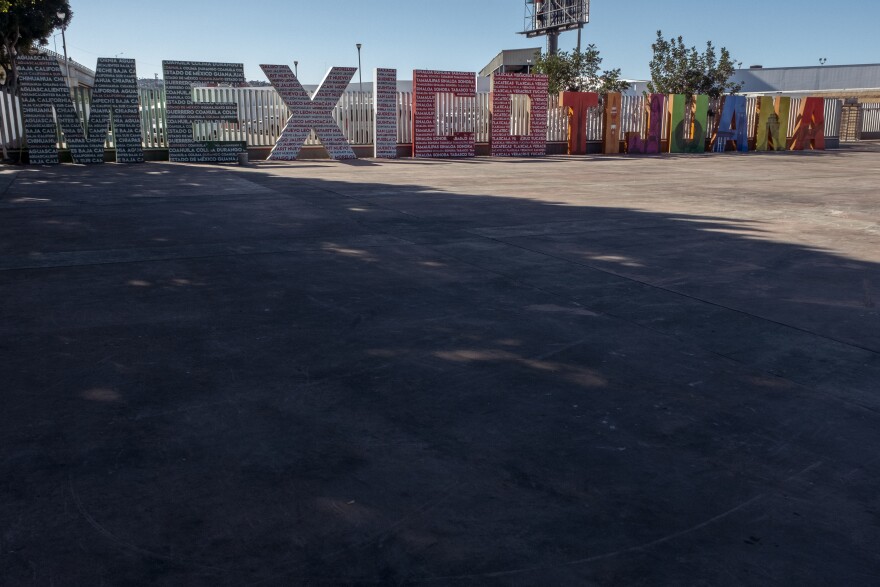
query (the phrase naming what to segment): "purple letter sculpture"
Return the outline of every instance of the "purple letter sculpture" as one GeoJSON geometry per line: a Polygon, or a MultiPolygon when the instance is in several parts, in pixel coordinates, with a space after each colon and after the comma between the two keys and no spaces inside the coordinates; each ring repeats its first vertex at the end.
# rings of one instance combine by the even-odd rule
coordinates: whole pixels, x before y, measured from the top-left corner
{"type": "Polygon", "coordinates": [[[647,96],[646,109],[647,119],[645,125],[647,129],[646,137],[643,138],[640,132],[632,132],[626,133],[627,153],[636,154],[660,154],[662,145],[662,129],[665,109],[666,95],[654,93],[647,96]]]}
{"type": "Polygon", "coordinates": [[[315,132],[332,159],[355,159],[356,155],[332,115],[333,111],[358,68],[333,67],[326,75],[314,97],[310,97],[287,65],[260,65],[264,72],[291,112],[286,126],[267,159],[291,161],[296,159],[311,130],[315,132]]]}

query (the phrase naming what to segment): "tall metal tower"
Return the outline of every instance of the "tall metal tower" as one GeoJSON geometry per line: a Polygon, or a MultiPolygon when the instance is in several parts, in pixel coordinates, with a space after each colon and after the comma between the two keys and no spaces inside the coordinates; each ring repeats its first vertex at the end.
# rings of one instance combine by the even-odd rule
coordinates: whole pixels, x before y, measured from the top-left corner
{"type": "Polygon", "coordinates": [[[520,33],[530,38],[541,36],[547,36],[547,54],[555,54],[558,50],[558,38],[560,33],[572,30],[578,30],[578,52],[581,47],[581,30],[589,21],[589,12],[590,4],[589,0],[525,0],[525,23],[524,30],[520,33]]]}

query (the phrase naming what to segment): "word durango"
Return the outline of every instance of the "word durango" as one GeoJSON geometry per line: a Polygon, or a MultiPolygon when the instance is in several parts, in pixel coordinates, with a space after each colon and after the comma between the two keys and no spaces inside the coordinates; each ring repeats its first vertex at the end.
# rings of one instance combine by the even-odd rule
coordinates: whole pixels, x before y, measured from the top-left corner
{"type": "MultiPolygon", "coordinates": [[[[756,116],[757,140],[750,146],[745,97],[726,96],[713,129],[706,126],[709,103],[707,96],[650,95],[646,101],[644,133],[620,133],[620,95],[564,92],[557,98],[569,117],[569,154],[586,153],[585,122],[588,109],[604,108],[603,153],[618,153],[622,143],[627,153],[680,153],[730,150],[747,151],[824,149],[824,98],[805,98],[801,104],[791,142],[787,140],[791,99],[783,97],[761,97],[756,116]]],[[[100,163],[105,160],[103,146],[109,127],[114,131],[117,162],[142,162],[143,156],[135,60],[99,58],[88,120],[81,119],[74,107],[58,61],[46,56],[18,57],[23,115],[31,164],[59,163],[58,132],[63,132],[75,163],[100,163]]],[[[192,87],[216,84],[246,87],[243,64],[176,61],[164,61],[169,159],[175,162],[234,162],[247,147],[244,142],[196,141],[192,125],[209,121],[239,124],[237,103],[205,103],[194,101],[192,87]]],[[[332,67],[313,96],[309,95],[288,66],[262,64],[263,71],[292,113],[268,158],[276,160],[296,160],[310,132],[314,130],[333,159],[351,159],[357,156],[333,118],[333,111],[358,69],[350,67],[332,67]]],[[[464,102],[477,96],[475,72],[413,71],[413,157],[475,157],[475,134],[466,114],[451,122],[441,119],[437,104],[442,100],[452,104],[452,112],[468,112],[464,102]]],[[[544,75],[496,74],[492,79],[490,149],[491,156],[539,156],[547,153],[548,79],[544,75]],[[512,109],[527,107],[527,128],[514,128],[512,109]]],[[[373,100],[374,158],[397,158],[397,70],[376,69],[373,100]]]]}

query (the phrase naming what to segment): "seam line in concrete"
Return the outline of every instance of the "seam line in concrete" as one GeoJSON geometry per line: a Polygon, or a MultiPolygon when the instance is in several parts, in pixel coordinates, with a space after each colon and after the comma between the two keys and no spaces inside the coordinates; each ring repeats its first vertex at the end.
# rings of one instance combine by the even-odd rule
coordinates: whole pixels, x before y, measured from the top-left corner
{"type": "MultiPolygon", "coordinates": [[[[767,370],[759,366],[751,364],[736,358],[700,345],[695,345],[690,339],[683,339],[668,332],[656,329],[644,324],[610,312],[597,312],[600,315],[615,319],[638,329],[642,329],[665,338],[671,338],[687,345],[693,345],[710,355],[787,382],[796,387],[819,394],[827,393],[790,378],[767,370]]],[[[579,307],[586,307],[562,294],[520,281],[512,277],[483,266],[467,261],[443,251],[435,251],[442,255],[480,270],[491,273],[508,281],[517,286],[536,291],[557,299],[561,302],[575,305],[579,307]]],[[[834,396],[841,400],[845,404],[865,409],[873,413],[880,413],[876,408],[838,396],[834,396]]],[[[575,263],[567,259],[563,259],[538,251],[533,251],[524,247],[516,247],[534,253],[577,265],[592,268],[592,266],[575,263]]],[[[487,239],[502,245],[517,246],[493,239],[487,239]]],[[[567,346],[559,352],[573,348],[578,342],[567,346]]],[[[675,295],[685,295],[669,290],[663,290],[675,295]]],[[[623,279],[628,279],[610,272],[602,271],[623,279]]],[[[697,301],[703,301],[696,298],[686,296],[697,301]]],[[[776,323],[784,327],[789,327],[788,325],[776,323]]],[[[725,309],[725,307],[712,304],[718,307],[725,309]]],[[[754,317],[760,320],[765,320],[760,317],[754,317]]],[[[640,283],[636,280],[628,280],[640,283]]],[[[542,356],[539,360],[545,360],[542,356]]],[[[738,311],[726,308],[731,311],[738,311]]]]}
{"type": "Polygon", "coordinates": [[[13,176],[0,195],[5,196],[7,193],[18,179],[20,175],[20,170],[12,170],[12,174],[13,176]]]}
{"type": "MultiPolygon", "coordinates": [[[[804,333],[851,347],[861,349],[874,354],[880,354],[872,350],[838,340],[789,325],[768,319],[691,296],[603,270],[587,264],[578,263],[570,260],[499,240],[483,237],[489,240],[507,246],[513,246],[533,253],[576,265],[590,268],[619,278],[637,283],[730,311],[742,314],[786,328],[790,328],[804,333]]],[[[460,258],[447,252],[434,250],[439,254],[505,279],[518,286],[540,292],[564,302],[582,307],[583,305],[561,294],[530,284],[522,282],[512,277],[491,269],[460,258]]],[[[696,344],[696,347],[709,354],[787,382],[796,387],[827,396],[824,391],[725,354],[696,344]]],[[[668,337],[689,345],[694,345],[692,341],[679,338],[674,335],[610,312],[600,312],[600,314],[664,337],[668,337]]],[[[859,402],[834,395],[845,404],[867,410],[873,413],[880,413],[877,409],[859,402]]],[[[577,345],[568,345],[565,350],[577,345]]]]}
{"type": "MultiPolygon", "coordinates": [[[[37,204],[26,206],[0,202],[0,209],[17,212],[21,211],[58,209],[67,211],[80,210],[85,206],[90,206],[90,209],[108,209],[121,206],[129,207],[133,205],[152,205],[165,203],[174,204],[210,204],[216,202],[263,201],[284,200],[283,194],[263,194],[255,197],[246,193],[240,194],[232,194],[228,197],[215,195],[209,196],[186,196],[178,198],[170,198],[162,196],[153,197],[145,196],[132,200],[120,201],[104,203],[100,201],[94,202],[79,200],[68,200],[60,204],[37,204]]],[[[62,216],[76,215],[74,213],[69,213],[62,216]]]]}
{"type": "MultiPolygon", "coordinates": [[[[106,265],[118,265],[172,261],[207,259],[230,257],[239,257],[284,254],[293,254],[305,251],[321,250],[315,247],[306,247],[299,249],[284,249],[265,251],[233,252],[217,254],[174,256],[148,257],[141,259],[133,259],[88,263],[62,263],[47,265],[34,265],[18,267],[0,267],[0,273],[7,272],[69,268],[90,267],[106,265]]],[[[402,238],[397,237],[402,242],[379,245],[358,245],[359,248],[368,249],[375,249],[398,246],[409,246],[417,244],[402,238]]],[[[106,252],[114,251],[111,249],[106,252]]]]}
{"type": "Polygon", "coordinates": [[[366,199],[329,189],[325,187],[316,186],[309,180],[303,180],[308,184],[315,188],[342,198],[351,199],[362,203],[366,203],[376,208],[387,211],[423,220],[423,218],[412,213],[401,210],[380,205],[366,199]]]}
{"type": "MultiPolygon", "coordinates": [[[[728,306],[630,277],[624,276],[589,264],[576,261],[506,241],[505,239],[483,235],[473,232],[476,229],[465,229],[464,232],[478,238],[513,247],[575,265],[585,267],[635,283],[676,295],[780,326],[790,328],[794,330],[853,348],[859,349],[875,355],[880,355],[880,351],[854,343],[848,342],[792,325],[728,306]]],[[[322,187],[317,188],[341,197],[368,202],[372,205],[391,211],[412,216],[421,219],[421,217],[398,210],[379,206],[368,200],[345,194],[322,187]]],[[[454,256],[443,253],[459,261],[507,279],[512,278],[488,268],[466,261],[454,256]]],[[[517,283],[565,300],[565,297],[540,288],[512,280],[517,283]]],[[[735,359],[727,357],[735,361],[740,362],[735,359]]]]}

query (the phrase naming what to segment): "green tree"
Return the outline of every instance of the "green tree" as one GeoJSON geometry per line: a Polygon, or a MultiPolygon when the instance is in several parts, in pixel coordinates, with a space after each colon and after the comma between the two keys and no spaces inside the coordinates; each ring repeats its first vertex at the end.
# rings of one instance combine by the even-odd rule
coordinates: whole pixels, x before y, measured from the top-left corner
{"type": "Polygon", "coordinates": [[[619,92],[629,88],[631,84],[620,79],[621,69],[601,70],[603,60],[596,45],[590,44],[581,52],[575,51],[571,53],[563,51],[556,54],[544,54],[536,56],[535,72],[549,75],[549,90],[551,94],[556,94],[561,91],[591,91],[598,92],[603,95],[610,92],[619,92]]]}
{"type": "Polygon", "coordinates": [[[15,65],[15,56],[31,53],[36,45],[46,45],[52,32],[58,28],[68,25],[72,17],[69,0],[0,0],[0,64],[7,72],[7,86],[11,92],[17,92],[18,84],[17,69],[15,65]],[[64,13],[64,18],[59,18],[58,13],[64,13]]]}
{"type": "Polygon", "coordinates": [[[681,36],[667,41],[658,29],[656,41],[652,44],[653,54],[650,66],[652,80],[648,85],[648,90],[652,93],[696,95],[701,94],[716,98],[724,94],[734,94],[742,90],[742,84],[733,80],[735,71],[740,64],[732,59],[728,50],[722,46],[719,59],[712,41],[708,41],[705,51],[701,53],[694,47],[686,47],[681,36]]]}

